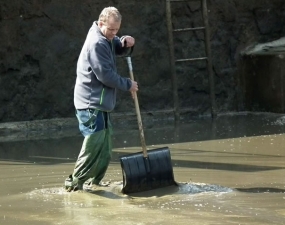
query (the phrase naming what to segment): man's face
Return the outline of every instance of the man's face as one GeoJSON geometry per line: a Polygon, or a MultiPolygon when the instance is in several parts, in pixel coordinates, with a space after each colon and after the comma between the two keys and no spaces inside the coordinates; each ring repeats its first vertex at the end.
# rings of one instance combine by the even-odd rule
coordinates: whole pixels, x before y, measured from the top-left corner
{"type": "Polygon", "coordinates": [[[108,40],[112,40],[115,36],[120,28],[121,22],[119,22],[115,21],[113,17],[110,17],[108,21],[104,23],[104,22],[99,21],[98,25],[100,29],[103,34],[108,40]]]}

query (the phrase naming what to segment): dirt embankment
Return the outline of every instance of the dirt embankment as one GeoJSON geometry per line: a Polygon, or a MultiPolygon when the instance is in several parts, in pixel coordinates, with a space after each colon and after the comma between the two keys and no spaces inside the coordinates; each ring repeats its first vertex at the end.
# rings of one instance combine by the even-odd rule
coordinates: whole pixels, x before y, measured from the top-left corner
{"type": "MultiPolygon", "coordinates": [[[[92,23],[98,16],[103,7],[112,5],[118,8],[124,17],[120,33],[132,35],[136,38],[136,45],[133,56],[134,75],[140,84],[139,97],[142,111],[150,111],[172,109],[173,103],[166,18],[165,1],[161,0],[127,1],[107,1],[82,0],[60,1],[42,0],[38,1],[20,0],[0,1],[0,122],[74,117],[73,92],[77,59],[88,30],[92,23]]],[[[209,0],[208,3],[211,38],[217,107],[219,112],[238,111],[236,72],[239,53],[251,44],[271,41],[285,35],[284,22],[285,4],[283,0],[209,0]]],[[[192,111],[201,114],[210,113],[210,104],[208,75],[205,62],[177,64],[178,90],[181,107],[188,108],[192,111]]],[[[190,33],[182,33],[174,37],[176,58],[204,56],[204,41],[203,32],[198,31],[190,33]]],[[[189,2],[187,3],[173,3],[173,25],[177,28],[202,26],[201,7],[199,2],[189,2]]],[[[119,92],[116,112],[130,112],[135,110],[129,93],[119,92]]],[[[125,60],[118,59],[119,72],[124,76],[129,76],[125,60]]]]}

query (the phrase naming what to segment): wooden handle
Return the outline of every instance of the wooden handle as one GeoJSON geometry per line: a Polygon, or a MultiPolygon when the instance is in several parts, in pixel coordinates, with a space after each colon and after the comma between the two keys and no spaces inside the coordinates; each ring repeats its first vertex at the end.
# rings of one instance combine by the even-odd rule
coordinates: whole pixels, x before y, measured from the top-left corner
{"type": "MultiPolygon", "coordinates": [[[[137,118],[140,134],[141,143],[143,152],[143,155],[145,158],[148,157],[146,146],[144,134],[142,122],[140,110],[139,105],[137,94],[136,92],[133,93],[134,99],[136,112],[137,118]]],[[[134,81],[133,69],[132,66],[131,57],[126,57],[128,63],[130,78],[134,81]]]]}

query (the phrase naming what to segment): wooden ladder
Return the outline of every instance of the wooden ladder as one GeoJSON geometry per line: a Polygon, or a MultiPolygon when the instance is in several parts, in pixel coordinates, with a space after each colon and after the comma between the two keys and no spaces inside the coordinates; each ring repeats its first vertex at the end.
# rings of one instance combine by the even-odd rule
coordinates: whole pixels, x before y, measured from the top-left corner
{"type": "Polygon", "coordinates": [[[177,81],[176,74],[175,63],[189,61],[194,61],[207,60],[207,66],[209,77],[210,92],[211,108],[211,112],[212,118],[216,117],[216,105],[215,100],[214,79],[212,65],[211,49],[210,42],[210,36],[208,18],[207,0],[166,0],[166,12],[167,20],[169,48],[170,52],[170,62],[172,78],[173,87],[174,109],[175,120],[178,121],[180,120],[180,110],[178,94],[177,81]],[[196,31],[200,30],[204,31],[205,39],[205,52],[206,56],[204,57],[197,58],[175,59],[174,52],[173,34],[176,32],[196,31]],[[171,12],[171,3],[184,2],[192,2],[194,1],[201,1],[202,10],[202,14],[204,26],[202,27],[193,27],[189,28],[173,29],[172,23],[171,12]]]}

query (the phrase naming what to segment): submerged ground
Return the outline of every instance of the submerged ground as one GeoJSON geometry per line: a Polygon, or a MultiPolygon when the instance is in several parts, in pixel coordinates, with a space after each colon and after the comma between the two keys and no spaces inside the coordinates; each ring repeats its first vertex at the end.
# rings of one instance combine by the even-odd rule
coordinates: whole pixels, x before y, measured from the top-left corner
{"type": "Polygon", "coordinates": [[[66,193],[63,188],[64,179],[71,173],[83,139],[77,130],[64,135],[22,134],[17,138],[15,134],[1,134],[0,151],[0,225],[25,224],[33,225],[54,224],[141,224],[197,224],[201,225],[226,224],[248,224],[252,225],[285,224],[285,152],[284,148],[285,140],[285,116],[278,114],[246,114],[220,116],[216,119],[204,118],[193,119],[175,126],[174,121],[148,123],[145,128],[146,140],[149,150],[164,146],[170,149],[175,178],[179,185],[178,187],[170,187],[129,195],[125,195],[120,192],[122,185],[122,175],[119,158],[123,154],[140,151],[140,143],[137,128],[130,128],[115,126],[113,158],[104,181],[111,181],[110,187],[102,188],[92,192],[74,193],[66,193]]]}

